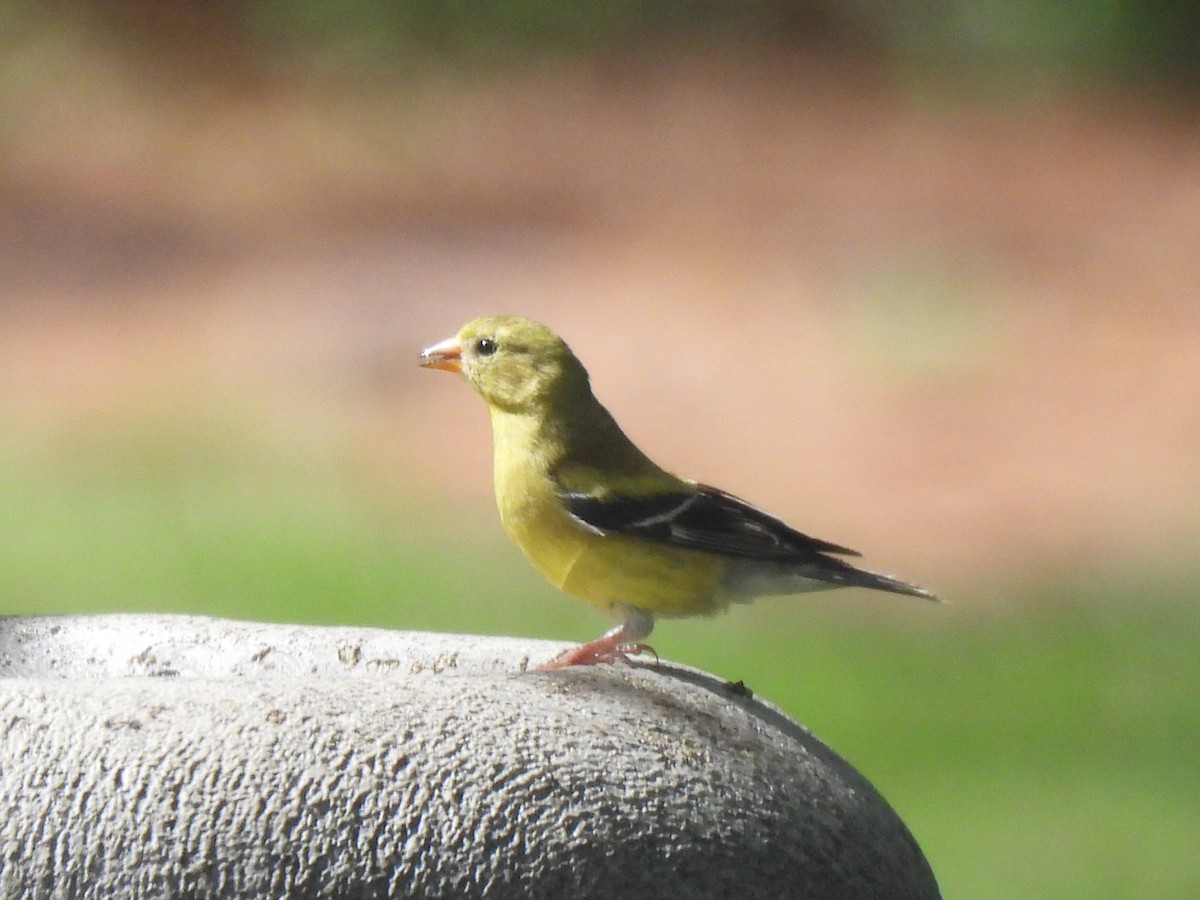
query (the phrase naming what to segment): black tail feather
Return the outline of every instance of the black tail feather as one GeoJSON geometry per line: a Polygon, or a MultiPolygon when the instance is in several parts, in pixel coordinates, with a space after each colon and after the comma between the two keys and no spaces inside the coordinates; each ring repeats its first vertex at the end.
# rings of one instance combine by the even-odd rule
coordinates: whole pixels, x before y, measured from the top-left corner
{"type": "Polygon", "coordinates": [[[804,573],[807,576],[842,586],[854,586],[927,599],[941,602],[934,593],[919,586],[890,576],[860,569],[835,559],[829,559],[828,564],[804,573]]]}

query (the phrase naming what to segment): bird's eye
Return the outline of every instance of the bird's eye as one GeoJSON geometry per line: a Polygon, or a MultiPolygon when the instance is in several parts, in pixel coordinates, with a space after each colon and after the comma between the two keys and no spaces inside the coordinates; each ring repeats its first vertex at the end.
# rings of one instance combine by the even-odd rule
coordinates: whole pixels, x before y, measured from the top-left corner
{"type": "Polygon", "coordinates": [[[477,355],[482,356],[489,356],[494,354],[498,348],[496,343],[493,339],[484,337],[477,340],[474,348],[477,355]]]}

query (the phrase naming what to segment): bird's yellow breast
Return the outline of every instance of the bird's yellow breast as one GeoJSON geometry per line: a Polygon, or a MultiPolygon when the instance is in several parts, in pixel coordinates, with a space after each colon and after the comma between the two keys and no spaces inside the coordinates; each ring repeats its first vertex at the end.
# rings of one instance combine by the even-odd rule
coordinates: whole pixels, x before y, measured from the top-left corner
{"type": "Polygon", "coordinates": [[[537,423],[520,416],[501,413],[493,415],[495,450],[495,493],[502,524],[535,568],[556,587],[606,609],[621,604],[636,607],[656,616],[669,617],[712,613],[726,605],[720,588],[726,571],[723,561],[710,555],[654,543],[618,534],[598,534],[574,519],[566,509],[548,469],[552,462],[528,450],[541,445],[526,432],[537,423]]]}

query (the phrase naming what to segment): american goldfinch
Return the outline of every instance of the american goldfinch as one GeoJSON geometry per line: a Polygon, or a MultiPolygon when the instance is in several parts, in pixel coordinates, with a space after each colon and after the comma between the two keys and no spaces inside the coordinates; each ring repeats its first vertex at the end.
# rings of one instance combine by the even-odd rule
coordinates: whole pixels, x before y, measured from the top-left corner
{"type": "Polygon", "coordinates": [[[796,593],[851,586],[935,599],[928,590],[890,577],[858,569],[835,557],[859,555],[856,551],[800,533],[773,516],[725,492],[677,476],[659,467],[632,443],[592,393],[587,372],[565,342],[545,326],[517,315],[473,319],[454,336],[422,351],[421,366],[460,372],[482,397],[490,413],[494,442],[494,490],[503,528],[550,583],[615,615],[621,622],[598,639],[564,652],[540,668],[554,668],[616,661],[649,649],[643,643],[657,618],[710,614],[762,595],[796,593]]]}

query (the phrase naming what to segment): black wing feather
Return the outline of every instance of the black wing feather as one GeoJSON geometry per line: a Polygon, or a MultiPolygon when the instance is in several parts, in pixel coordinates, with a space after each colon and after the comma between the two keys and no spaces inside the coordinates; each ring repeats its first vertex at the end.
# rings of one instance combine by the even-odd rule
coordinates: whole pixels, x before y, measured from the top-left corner
{"type": "Polygon", "coordinates": [[[660,543],[740,557],[798,563],[819,562],[819,554],[859,555],[857,551],[811,537],[793,529],[772,515],[732,495],[705,485],[699,485],[694,493],[674,493],[643,498],[631,497],[607,499],[574,493],[565,494],[563,498],[571,515],[584,525],[601,533],[620,533],[660,543]]]}

